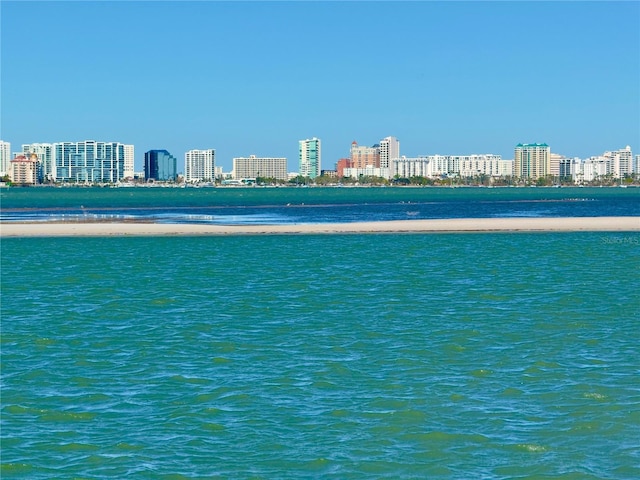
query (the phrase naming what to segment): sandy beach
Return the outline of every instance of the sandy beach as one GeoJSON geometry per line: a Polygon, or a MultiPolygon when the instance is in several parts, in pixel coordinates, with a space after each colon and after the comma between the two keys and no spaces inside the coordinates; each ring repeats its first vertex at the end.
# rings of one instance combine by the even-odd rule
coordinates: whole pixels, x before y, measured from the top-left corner
{"type": "Polygon", "coordinates": [[[556,218],[476,218],[386,221],[376,222],[263,225],[222,225],[90,222],[50,223],[0,223],[0,237],[57,237],[80,236],[143,236],[180,235],[184,236],[203,235],[253,235],[276,234],[315,234],[382,233],[493,232],[530,232],[571,231],[622,232],[640,231],[640,217],[576,217],[556,218]]]}

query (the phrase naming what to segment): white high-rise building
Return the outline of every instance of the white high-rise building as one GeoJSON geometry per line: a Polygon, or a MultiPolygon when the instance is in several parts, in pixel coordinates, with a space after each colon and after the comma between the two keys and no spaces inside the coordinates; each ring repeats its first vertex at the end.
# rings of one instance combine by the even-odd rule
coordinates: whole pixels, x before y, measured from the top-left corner
{"type": "Polygon", "coordinates": [[[215,149],[210,149],[202,150],[194,149],[185,153],[185,181],[188,182],[211,181],[215,181],[215,149]]]}
{"type": "Polygon", "coordinates": [[[9,174],[11,157],[11,146],[10,142],[7,142],[0,140],[0,176],[4,176],[9,174]]]}
{"type": "Polygon", "coordinates": [[[633,157],[630,145],[625,148],[614,151],[606,151],[603,155],[608,161],[608,169],[607,173],[613,175],[614,178],[621,178],[632,173],[632,163],[633,157]]]}
{"type": "Polygon", "coordinates": [[[396,137],[389,136],[381,140],[379,146],[379,164],[380,168],[392,168],[392,160],[400,158],[400,143],[396,137]]]}
{"type": "Polygon", "coordinates": [[[573,168],[573,177],[574,183],[578,184],[587,183],[601,179],[610,173],[609,168],[610,162],[605,156],[594,156],[582,161],[579,159],[574,159],[573,168]]]}
{"type": "Polygon", "coordinates": [[[31,144],[22,144],[22,154],[28,157],[33,154],[37,155],[37,158],[40,163],[40,172],[43,181],[51,180],[55,182],[56,176],[56,167],[54,155],[54,145],[46,143],[35,143],[31,144]]]}
{"type": "Polygon", "coordinates": [[[134,145],[124,144],[124,178],[134,178],[134,145]]]}
{"type": "Polygon", "coordinates": [[[53,144],[54,172],[56,181],[89,182],[97,182],[114,183],[124,178],[125,145],[118,142],[103,142],[91,140],[86,140],[79,142],[61,142],[53,144]]]}
{"type": "Polygon", "coordinates": [[[321,175],[321,142],[318,138],[314,138],[299,141],[299,175],[313,179],[321,175]]]}

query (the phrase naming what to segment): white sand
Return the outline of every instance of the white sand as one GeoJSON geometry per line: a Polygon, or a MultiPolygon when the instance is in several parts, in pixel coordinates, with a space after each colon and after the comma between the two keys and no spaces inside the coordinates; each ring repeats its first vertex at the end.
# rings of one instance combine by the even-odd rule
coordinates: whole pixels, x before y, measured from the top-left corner
{"type": "Polygon", "coordinates": [[[539,231],[592,231],[605,232],[640,231],[640,217],[568,217],[564,218],[482,218],[382,221],[378,222],[272,225],[219,225],[185,224],[123,223],[90,222],[84,223],[0,223],[0,237],[110,236],[207,235],[285,234],[328,234],[351,233],[417,233],[440,232],[492,232],[539,231]]]}

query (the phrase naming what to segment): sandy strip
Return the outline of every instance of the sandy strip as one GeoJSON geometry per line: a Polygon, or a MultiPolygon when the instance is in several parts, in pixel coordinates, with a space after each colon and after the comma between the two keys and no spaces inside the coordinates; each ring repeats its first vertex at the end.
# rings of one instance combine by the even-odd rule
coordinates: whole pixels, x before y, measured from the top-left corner
{"type": "Polygon", "coordinates": [[[640,231],[640,217],[569,217],[565,218],[483,218],[384,221],[374,222],[315,224],[265,225],[219,225],[185,224],[123,223],[0,223],[0,237],[53,237],[76,236],[103,236],[216,235],[277,234],[329,234],[352,233],[417,233],[440,232],[501,232],[570,231],[623,232],[640,231]]]}

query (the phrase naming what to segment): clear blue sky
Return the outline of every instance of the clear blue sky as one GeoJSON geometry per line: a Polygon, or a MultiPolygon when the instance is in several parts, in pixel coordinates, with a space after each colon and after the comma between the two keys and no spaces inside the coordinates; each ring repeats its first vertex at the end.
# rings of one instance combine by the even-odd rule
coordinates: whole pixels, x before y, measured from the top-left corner
{"type": "Polygon", "coordinates": [[[145,150],[167,149],[183,164],[185,150],[215,148],[217,163],[230,171],[233,156],[287,156],[290,171],[297,171],[298,140],[316,136],[322,140],[322,168],[332,168],[339,158],[348,156],[351,141],[370,146],[386,136],[398,136],[403,155],[493,153],[511,159],[516,143],[547,142],[554,152],[582,158],[631,145],[635,153],[640,153],[640,2],[216,2],[33,2],[1,1],[1,139],[12,142],[12,151],[19,151],[21,143],[93,140],[119,141],[136,145],[136,170],[141,170],[145,150]]]}

